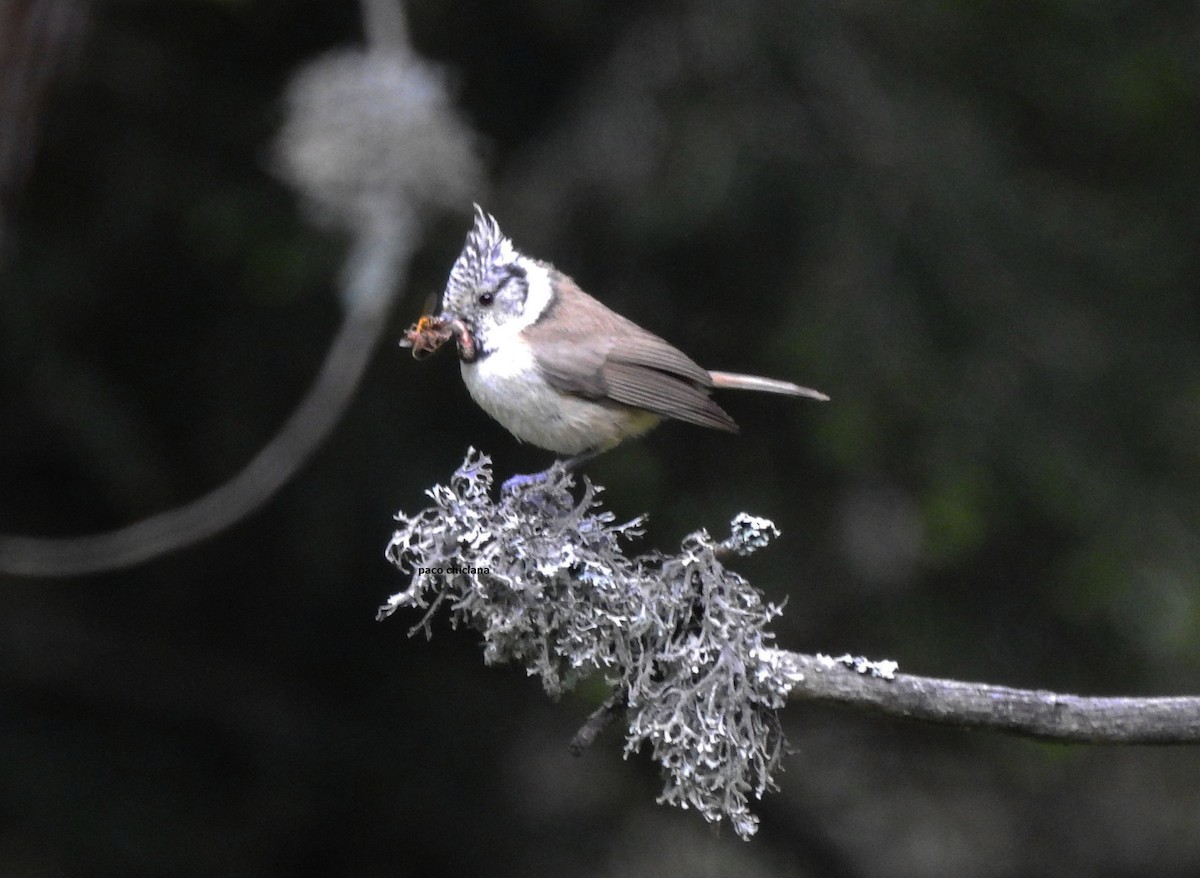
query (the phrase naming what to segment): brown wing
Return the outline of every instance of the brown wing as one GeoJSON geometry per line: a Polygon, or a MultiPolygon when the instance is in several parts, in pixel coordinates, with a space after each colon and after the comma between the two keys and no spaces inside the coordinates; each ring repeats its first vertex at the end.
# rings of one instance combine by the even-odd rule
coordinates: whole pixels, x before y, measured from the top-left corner
{"type": "Polygon", "coordinates": [[[706,427],[734,432],[739,430],[733,419],[702,390],[692,383],[665,372],[637,364],[610,361],[604,367],[603,374],[608,390],[608,398],[621,403],[645,409],[659,415],[706,427]]]}
{"type": "Polygon", "coordinates": [[[552,308],[570,310],[565,321],[575,329],[566,335],[556,330],[546,330],[542,321],[524,330],[533,345],[537,362],[549,382],[559,390],[592,399],[606,399],[700,426],[737,432],[736,422],[707,395],[713,384],[707,371],[669,343],[614,312],[578,289],[570,279],[558,274],[557,299],[552,308]]]}

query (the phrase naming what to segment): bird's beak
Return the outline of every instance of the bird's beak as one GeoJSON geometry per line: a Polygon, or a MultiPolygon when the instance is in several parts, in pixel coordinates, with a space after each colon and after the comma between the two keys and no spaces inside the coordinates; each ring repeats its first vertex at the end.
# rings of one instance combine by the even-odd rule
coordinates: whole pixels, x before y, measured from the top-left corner
{"type": "Polygon", "coordinates": [[[438,319],[452,331],[452,336],[456,343],[460,359],[466,362],[473,362],[478,356],[477,344],[473,330],[464,320],[449,311],[443,311],[438,319]]]}

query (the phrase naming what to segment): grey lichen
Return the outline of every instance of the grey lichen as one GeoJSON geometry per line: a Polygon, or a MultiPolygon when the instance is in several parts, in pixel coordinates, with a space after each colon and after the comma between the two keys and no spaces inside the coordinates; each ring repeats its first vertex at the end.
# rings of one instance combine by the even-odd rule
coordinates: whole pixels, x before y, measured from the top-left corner
{"type": "Polygon", "coordinates": [[[426,611],[412,631],[430,633],[430,619],[441,605],[448,606],[452,625],[466,624],[482,633],[486,663],[519,662],[555,697],[598,670],[624,701],[628,723],[625,756],[647,749],[664,771],[665,786],[658,801],[698,810],[709,822],[727,819],[743,839],[755,833],[758,822],[748,803],[771,788],[785,748],[777,712],[792,685],[791,672],[765,627],[780,611],[739,575],[723,567],[722,556],[750,554],[778,534],[772,522],[746,515],[735,517],[730,538],[718,543],[703,529],[684,538],[679,554],[626,556],[624,545],[642,533],[641,517],[620,525],[597,501],[600,488],[583,479],[580,500],[573,497],[574,478],[557,464],[543,482],[517,488],[493,501],[490,459],[472,450],[448,483],[427,491],[434,505],[414,515],[397,514],[398,525],[385,556],[410,578],[409,587],[390,598],[378,611],[381,620],[404,606],[426,611]]]}

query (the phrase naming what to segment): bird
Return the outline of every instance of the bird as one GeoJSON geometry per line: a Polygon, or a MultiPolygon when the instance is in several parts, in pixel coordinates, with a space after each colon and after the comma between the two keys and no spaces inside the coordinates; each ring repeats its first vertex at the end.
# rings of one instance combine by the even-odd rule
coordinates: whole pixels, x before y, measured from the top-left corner
{"type": "Polygon", "coordinates": [[[734,433],[739,432],[735,420],[709,396],[716,389],[750,390],[825,401],[827,394],[788,381],[705,369],[669,342],[604,305],[551,263],[529,257],[518,250],[493,217],[475,203],[474,224],[450,272],[436,323],[444,332],[432,345],[455,338],[463,381],[474,402],[518,439],[565,457],[568,469],[643,433],[667,419],[734,433]]]}

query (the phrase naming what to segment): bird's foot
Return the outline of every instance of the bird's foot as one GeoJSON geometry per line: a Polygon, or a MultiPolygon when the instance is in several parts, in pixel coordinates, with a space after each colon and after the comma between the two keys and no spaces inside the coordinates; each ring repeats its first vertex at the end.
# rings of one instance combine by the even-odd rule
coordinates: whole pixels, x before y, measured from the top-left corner
{"type": "Polygon", "coordinates": [[[603,449],[594,449],[561,460],[555,465],[543,471],[535,473],[514,475],[501,484],[501,495],[509,494],[519,489],[544,484],[554,472],[556,466],[561,466],[566,472],[574,472],[580,465],[596,456],[603,449]]]}
{"type": "Polygon", "coordinates": [[[540,516],[552,518],[570,508],[572,504],[570,493],[562,484],[561,479],[564,475],[560,463],[542,472],[514,475],[503,482],[501,486],[500,501],[515,503],[529,512],[540,516]]]}
{"type": "Polygon", "coordinates": [[[513,475],[502,483],[500,491],[502,496],[536,485],[545,484],[553,469],[548,469],[537,473],[513,475]]]}

